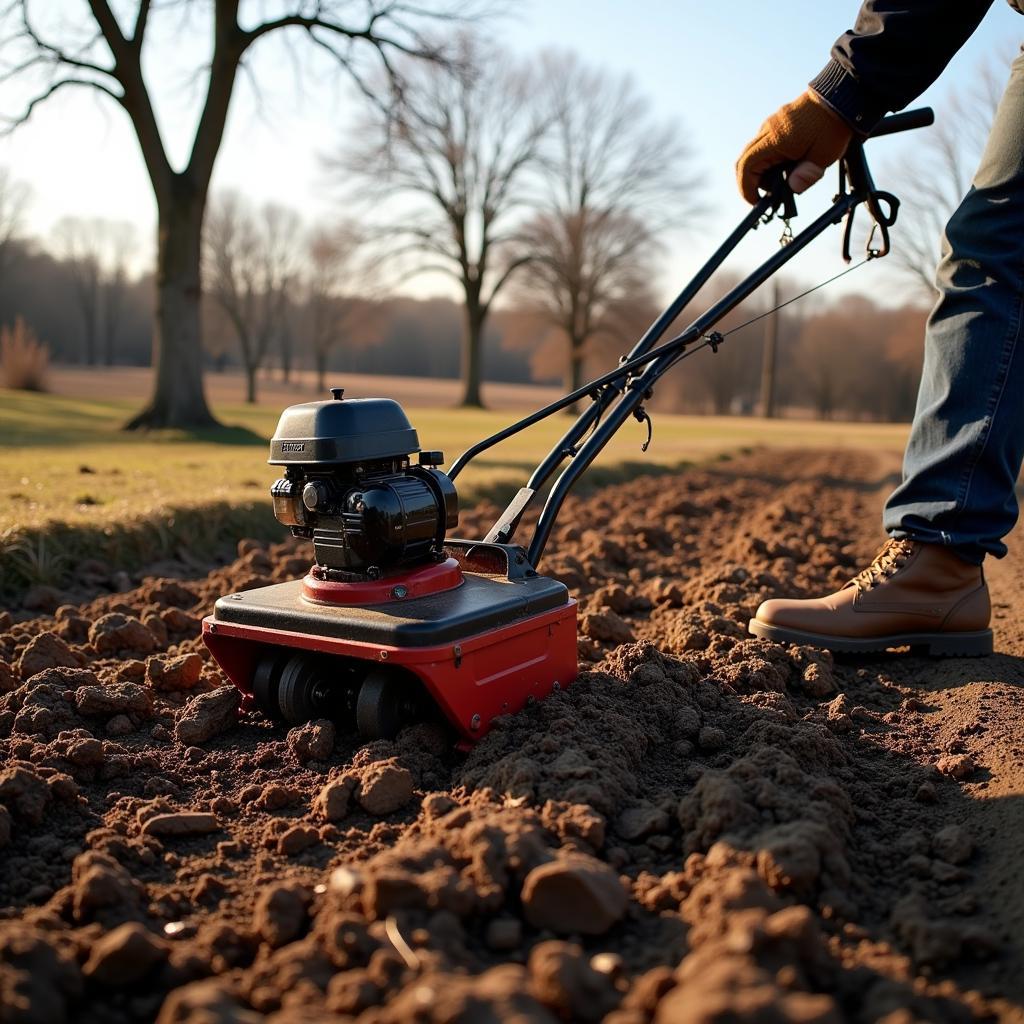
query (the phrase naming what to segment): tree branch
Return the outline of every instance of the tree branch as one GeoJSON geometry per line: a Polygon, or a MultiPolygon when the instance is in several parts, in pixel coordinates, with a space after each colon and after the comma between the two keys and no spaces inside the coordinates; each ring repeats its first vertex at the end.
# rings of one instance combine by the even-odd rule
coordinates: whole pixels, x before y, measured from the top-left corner
{"type": "Polygon", "coordinates": [[[121,102],[121,98],[103,84],[91,80],[72,78],[64,78],[52,83],[45,91],[32,99],[27,105],[23,113],[15,118],[6,119],[9,125],[0,131],[0,137],[9,135],[20,126],[27,122],[36,108],[49,99],[61,89],[67,86],[83,86],[97,89],[106,94],[116,101],[121,102]]]}

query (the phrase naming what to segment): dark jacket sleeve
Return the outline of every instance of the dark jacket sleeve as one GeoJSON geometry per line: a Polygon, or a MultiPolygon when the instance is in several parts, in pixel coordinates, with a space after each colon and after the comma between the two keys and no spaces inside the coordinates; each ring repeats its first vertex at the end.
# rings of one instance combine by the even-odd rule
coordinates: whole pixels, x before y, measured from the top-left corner
{"type": "Polygon", "coordinates": [[[887,112],[902,109],[936,80],[951,58],[975,30],[992,4],[992,0],[864,0],[854,27],[837,40],[829,62],[809,86],[859,133],[867,134],[887,112]]]}

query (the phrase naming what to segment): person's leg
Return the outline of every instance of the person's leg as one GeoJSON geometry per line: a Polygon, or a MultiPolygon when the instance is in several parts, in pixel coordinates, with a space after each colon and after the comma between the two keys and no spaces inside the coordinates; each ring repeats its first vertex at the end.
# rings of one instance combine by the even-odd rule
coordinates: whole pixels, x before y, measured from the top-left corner
{"type": "Polygon", "coordinates": [[[986,554],[1005,555],[1003,539],[1018,519],[1015,485],[1024,455],[1024,100],[1024,52],[1013,63],[1010,81],[999,107],[974,184],[947,226],[936,282],[940,295],[928,323],[923,374],[914,422],[904,460],[904,480],[888,500],[882,522],[891,536],[946,546],[968,561],[979,565],[986,554]]]}
{"type": "Polygon", "coordinates": [[[748,631],[766,639],[824,647],[836,651],[877,651],[904,646],[940,655],[986,654],[992,650],[989,595],[981,567],[985,554],[1005,555],[1004,538],[1019,515],[1014,491],[1024,451],[1024,53],[1016,60],[972,188],[948,224],[936,280],[940,295],[927,327],[924,369],[915,418],[904,462],[904,481],[885,505],[884,524],[892,538],[873,563],[835,594],[813,599],[772,599],[760,605],[748,631]]]}

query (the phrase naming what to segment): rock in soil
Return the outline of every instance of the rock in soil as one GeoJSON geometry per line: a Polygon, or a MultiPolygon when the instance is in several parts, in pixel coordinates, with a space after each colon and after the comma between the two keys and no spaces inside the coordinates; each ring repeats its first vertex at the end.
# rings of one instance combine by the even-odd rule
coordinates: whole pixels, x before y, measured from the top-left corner
{"type": "Polygon", "coordinates": [[[204,743],[232,728],[238,719],[239,692],[232,686],[225,686],[211,692],[199,695],[191,699],[178,719],[175,728],[175,737],[178,742],[185,745],[192,745],[204,743]]]}

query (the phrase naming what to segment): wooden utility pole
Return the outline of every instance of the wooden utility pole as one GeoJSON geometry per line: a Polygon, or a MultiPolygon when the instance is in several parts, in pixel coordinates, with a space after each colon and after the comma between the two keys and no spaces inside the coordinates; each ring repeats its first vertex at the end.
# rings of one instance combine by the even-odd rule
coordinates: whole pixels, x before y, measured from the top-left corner
{"type": "MultiPolygon", "coordinates": [[[[765,320],[765,330],[761,378],[760,398],[761,416],[768,418],[774,418],[776,414],[775,405],[775,383],[779,312],[775,310],[765,320]]],[[[770,302],[773,309],[780,304],[778,276],[773,281],[770,302]]]]}

